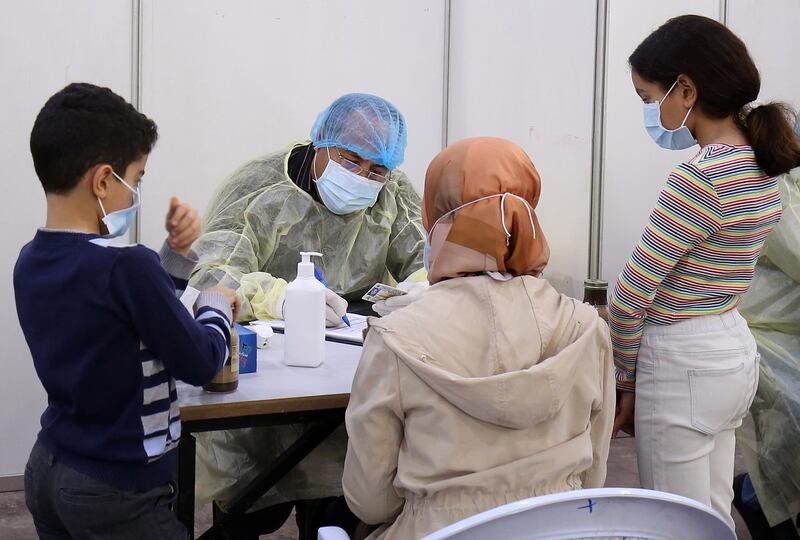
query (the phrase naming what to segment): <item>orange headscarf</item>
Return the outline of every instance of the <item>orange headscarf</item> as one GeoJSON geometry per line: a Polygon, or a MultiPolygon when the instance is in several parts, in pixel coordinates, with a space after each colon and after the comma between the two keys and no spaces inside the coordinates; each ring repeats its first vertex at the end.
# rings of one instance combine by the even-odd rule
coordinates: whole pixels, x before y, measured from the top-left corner
{"type": "Polygon", "coordinates": [[[431,284],[445,279],[487,272],[509,273],[513,276],[526,275],[539,275],[549,260],[549,248],[534,211],[538,203],[541,185],[538,173],[524,150],[508,140],[486,137],[462,140],[450,145],[434,158],[427,170],[423,206],[423,223],[429,235],[430,248],[428,277],[431,284]]]}

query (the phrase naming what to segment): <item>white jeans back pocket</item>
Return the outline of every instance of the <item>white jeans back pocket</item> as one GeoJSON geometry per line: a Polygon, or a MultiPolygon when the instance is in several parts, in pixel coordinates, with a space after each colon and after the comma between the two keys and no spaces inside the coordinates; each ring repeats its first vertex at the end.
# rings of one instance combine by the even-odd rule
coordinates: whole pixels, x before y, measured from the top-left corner
{"type": "Polygon", "coordinates": [[[745,369],[745,363],[741,362],[737,366],[729,368],[688,369],[690,388],[691,412],[691,423],[694,428],[709,435],[714,435],[724,430],[737,427],[746,413],[752,399],[751,390],[753,386],[751,369],[745,369]]]}

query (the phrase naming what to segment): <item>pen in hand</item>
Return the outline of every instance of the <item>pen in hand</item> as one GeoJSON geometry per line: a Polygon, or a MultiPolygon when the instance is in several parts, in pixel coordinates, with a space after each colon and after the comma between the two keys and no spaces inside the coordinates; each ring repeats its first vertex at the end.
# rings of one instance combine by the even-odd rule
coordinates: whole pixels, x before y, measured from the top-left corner
{"type": "MultiPolygon", "coordinates": [[[[314,271],[315,277],[321,284],[327,288],[329,288],[319,268],[315,264],[314,271]]],[[[349,328],[351,325],[346,313],[342,318],[343,321],[349,328]]]]}

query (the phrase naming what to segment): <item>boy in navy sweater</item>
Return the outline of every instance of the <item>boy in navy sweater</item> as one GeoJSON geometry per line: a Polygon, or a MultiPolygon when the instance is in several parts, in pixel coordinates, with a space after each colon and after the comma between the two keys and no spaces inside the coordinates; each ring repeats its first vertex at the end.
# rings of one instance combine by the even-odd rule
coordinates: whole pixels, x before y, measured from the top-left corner
{"type": "Polygon", "coordinates": [[[147,158],[157,138],[156,124],[108,89],[77,82],[50,97],[36,118],[30,141],[34,165],[47,199],[47,223],[21,251],[13,274],[17,312],[38,375],[48,395],[48,405],[41,418],[41,429],[25,470],[26,501],[40,538],[185,538],[187,533],[170,509],[175,498],[176,448],[181,433],[175,378],[197,386],[206,383],[222,368],[230,345],[230,327],[239,303],[230,289],[211,289],[200,294],[194,319],[178,298],[197,260],[189,249],[201,230],[196,210],[172,198],[166,221],[168,238],[159,255],[141,245],[115,247],[109,239],[126,234],[139,206],[139,186],[147,158]]]}

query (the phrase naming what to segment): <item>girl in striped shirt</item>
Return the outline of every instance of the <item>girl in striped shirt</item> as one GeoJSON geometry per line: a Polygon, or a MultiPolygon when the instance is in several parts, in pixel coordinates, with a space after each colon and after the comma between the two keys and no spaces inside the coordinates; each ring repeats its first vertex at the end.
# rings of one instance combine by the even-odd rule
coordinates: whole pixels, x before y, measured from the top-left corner
{"type": "Polygon", "coordinates": [[[693,158],[677,166],[670,175],[639,242],[616,283],[610,307],[610,323],[617,373],[618,404],[613,433],[623,430],[636,435],[641,486],[684,495],[714,507],[734,528],[730,513],[736,428],[748,410],[757,386],[758,356],[754,340],[736,307],[742,294],[748,289],[765,238],[780,219],[780,198],[775,177],[800,164],[800,147],[792,134],[787,111],[781,104],[751,106],[760,91],[760,76],[743,42],[722,24],[704,17],[689,15],[671,19],[646,38],[629,57],[634,87],[644,103],[645,128],[658,145],[678,151],[699,144],[701,149],[693,158]]]}

